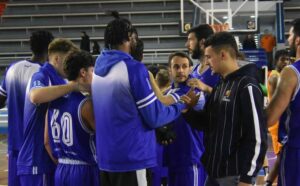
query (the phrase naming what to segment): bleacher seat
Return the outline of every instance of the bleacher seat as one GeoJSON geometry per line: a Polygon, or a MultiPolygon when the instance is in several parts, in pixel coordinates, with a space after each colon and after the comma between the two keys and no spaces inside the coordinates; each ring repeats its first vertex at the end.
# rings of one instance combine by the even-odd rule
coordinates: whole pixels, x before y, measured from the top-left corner
{"type": "MultiPolygon", "coordinates": [[[[11,62],[11,58],[21,59],[26,54],[30,54],[28,39],[32,31],[39,29],[46,29],[52,32],[57,37],[69,38],[77,44],[80,42],[80,32],[84,30],[90,37],[91,41],[96,40],[103,48],[103,35],[106,24],[114,18],[104,13],[109,10],[116,10],[120,12],[121,17],[131,20],[139,32],[139,36],[143,39],[145,48],[147,55],[152,57],[145,57],[145,62],[150,59],[149,63],[153,62],[160,51],[168,54],[178,49],[185,50],[184,46],[185,38],[181,36],[179,31],[180,9],[180,1],[176,0],[147,0],[143,1],[135,0],[128,0],[118,1],[114,0],[108,1],[93,1],[95,0],[83,1],[76,0],[74,1],[65,0],[61,1],[19,1],[15,1],[8,3],[4,14],[1,18],[0,31],[0,56],[2,64],[6,65],[11,62]]],[[[185,2],[185,18],[187,22],[192,22],[193,16],[193,7],[189,2],[185,2]]],[[[160,61],[165,58],[156,58],[160,61]]]]}
{"type": "Polygon", "coordinates": [[[5,10],[6,6],[6,2],[0,2],[0,16],[2,16],[5,10]]]}
{"type": "Polygon", "coordinates": [[[248,61],[253,62],[260,68],[267,66],[267,60],[266,51],[265,53],[264,49],[260,49],[256,50],[241,50],[245,55],[245,59],[248,61]]]}

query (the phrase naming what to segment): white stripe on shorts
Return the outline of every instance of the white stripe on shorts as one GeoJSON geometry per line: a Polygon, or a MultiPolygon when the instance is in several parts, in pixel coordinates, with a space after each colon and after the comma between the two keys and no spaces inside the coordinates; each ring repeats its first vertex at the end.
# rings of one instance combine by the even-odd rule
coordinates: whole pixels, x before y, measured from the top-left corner
{"type": "Polygon", "coordinates": [[[198,178],[199,180],[198,175],[198,167],[195,163],[193,166],[194,180],[194,186],[198,186],[198,178]]]}
{"type": "Polygon", "coordinates": [[[146,169],[141,169],[143,170],[138,170],[136,171],[138,186],[147,186],[146,171],[146,169]]]}

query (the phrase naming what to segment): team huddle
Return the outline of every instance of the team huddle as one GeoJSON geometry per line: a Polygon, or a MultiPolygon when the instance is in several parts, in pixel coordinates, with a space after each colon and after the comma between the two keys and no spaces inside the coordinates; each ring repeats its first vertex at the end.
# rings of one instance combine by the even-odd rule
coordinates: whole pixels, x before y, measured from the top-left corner
{"type": "MultiPolygon", "coordinates": [[[[8,67],[0,88],[0,105],[8,107],[8,145],[9,185],[33,186],[37,185],[76,186],[148,186],[152,185],[187,186],[243,186],[255,184],[257,174],[262,167],[267,149],[267,126],[280,125],[275,122],[282,119],[285,141],[278,149],[278,157],[279,173],[278,185],[300,185],[298,178],[300,163],[299,151],[298,123],[300,67],[300,19],[295,20],[290,30],[289,42],[292,55],[296,60],[293,64],[281,63],[278,70],[281,74],[274,72],[276,79],[271,81],[271,101],[264,112],[264,95],[258,76],[258,69],[254,63],[243,61],[233,35],[227,32],[214,33],[211,27],[205,24],[191,28],[188,32],[186,46],[192,58],[200,62],[194,67],[189,55],[183,52],[175,52],[170,55],[167,66],[150,73],[143,63],[143,43],[138,36],[138,32],[127,19],[117,17],[106,25],[104,36],[105,48],[94,62],[93,57],[87,52],[81,50],[69,40],[61,38],[54,38],[49,31],[37,31],[32,33],[30,40],[32,58],[13,63],[8,67]]],[[[273,182],[270,177],[266,185],[273,182]]],[[[279,143],[276,137],[274,145],[279,143]]]]}

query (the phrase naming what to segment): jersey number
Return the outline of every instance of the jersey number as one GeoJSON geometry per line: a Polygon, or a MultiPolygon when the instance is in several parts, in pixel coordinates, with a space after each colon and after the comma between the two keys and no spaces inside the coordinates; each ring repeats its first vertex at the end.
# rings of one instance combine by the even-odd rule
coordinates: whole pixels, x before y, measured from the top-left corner
{"type": "Polygon", "coordinates": [[[60,125],[57,121],[57,119],[59,115],[59,111],[58,109],[54,109],[53,114],[51,118],[51,131],[53,139],[55,143],[59,143],[60,141],[60,135],[63,143],[68,146],[72,146],[73,144],[73,135],[72,118],[70,113],[66,112],[63,113],[60,121],[60,125]],[[62,131],[62,135],[61,137],[61,133],[62,131]]]}

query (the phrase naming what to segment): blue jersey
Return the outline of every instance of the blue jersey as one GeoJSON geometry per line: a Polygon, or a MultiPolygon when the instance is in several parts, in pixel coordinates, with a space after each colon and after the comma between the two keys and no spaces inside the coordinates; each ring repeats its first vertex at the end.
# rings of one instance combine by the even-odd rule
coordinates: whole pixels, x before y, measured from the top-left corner
{"type": "MultiPolygon", "coordinates": [[[[203,132],[193,129],[189,125],[181,115],[179,118],[172,122],[173,129],[176,134],[176,138],[173,143],[165,147],[165,151],[166,165],[171,168],[174,169],[182,167],[191,166],[195,164],[200,165],[200,159],[204,151],[203,138],[203,132]]],[[[184,82],[179,84],[176,88],[173,82],[171,90],[168,93],[168,95],[171,95],[176,102],[179,101],[180,96],[184,95],[189,91],[190,87],[184,82]]],[[[202,92],[196,92],[200,95],[198,103],[194,108],[195,110],[199,110],[203,109],[205,102],[204,96],[202,92]]]]}
{"type": "Polygon", "coordinates": [[[40,64],[31,62],[27,60],[23,60],[12,64],[7,70],[4,76],[0,89],[0,94],[5,97],[7,97],[8,119],[8,152],[15,151],[19,151],[23,142],[23,116],[25,95],[26,91],[26,87],[31,78],[34,73],[38,71],[41,66],[40,64]]]}
{"type": "Polygon", "coordinates": [[[92,83],[92,93],[94,112],[96,123],[96,145],[98,162],[100,170],[104,170],[112,172],[122,172],[142,169],[156,166],[157,162],[156,155],[156,145],[155,136],[153,128],[159,127],[177,118],[185,107],[185,104],[180,103],[167,107],[158,101],[152,89],[150,84],[148,72],[145,66],[141,63],[135,60],[129,55],[123,52],[115,50],[103,50],[100,56],[97,58],[92,83]]]}
{"type": "Polygon", "coordinates": [[[82,105],[88,100],[82,93],[78,92],[74,92],[66,96],[58,99],[50,103],[48,111],[48,130],[51,144],[52,152],[56,155],[59,160],[65,162],[65,164],[72,164],[72,162],[76,162],[84,164],[96,165],[95,157],[95,139],[94,132],[89,129],[84,123],[81,116],[81,111],[82,105]]]}
{"type": "Polygon", "coordinates": [[[287,115],[287,120],[289,121],[287,127],[288,136],[288,140],[287,145],[292,147],[299,148],[300,148],[300,134],[299,136],[300,130],[300,114],[299,116],[300,110],[300,91],[299,93],[300,85],[300,60],[298,61],[297,61],[291,65],[288,66],[292,69],[293,69],[297,76],[297,85],[294,94],[290,103],[286,111],[287,115]]]}
{"type": "Polygon", "coordinates": [[[213,74],[213,73],[210,68],[206,69],[205,71],[200,74],[199,71],[199,70],[201,66],[201,64],[197,64],[193,69],[191,73],[192,77],[199,79],[204,83],[210,86],[211,87],[213,87],[219,82],[220,78],[217,74],[213,74]]]}
{"type": "Polygon", "coordinates": [[[47,63],[42,66],[38,72],[33,75],[29,85],[26,94],[25,100],[24,115],[24,142],[21,148],[17,163],[18,169],[18,174],[39,174],[48,173],[54,171],[54,165],[51,160],[46,151],[44,145],[44,136],[45,116],[48,105],[48,103],[39,104],[35,105],[30,101],[29,94],[30,90],[37,88],[46,87],[52,85],[57,85],[66,84],[65,80],[61,78],[52,65],[47,63]]]}

